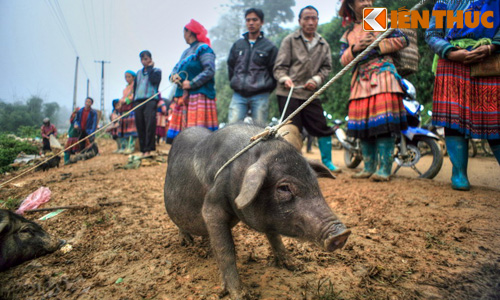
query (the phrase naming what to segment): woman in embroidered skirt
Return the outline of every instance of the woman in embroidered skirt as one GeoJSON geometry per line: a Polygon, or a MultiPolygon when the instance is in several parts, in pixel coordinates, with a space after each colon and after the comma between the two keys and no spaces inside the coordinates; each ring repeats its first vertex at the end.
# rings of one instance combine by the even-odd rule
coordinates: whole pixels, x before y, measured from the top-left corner
{"type": "Polygon", "coordinates": [[[470,185],[467,175],[468,153],[468,138],[487,139],[499,164],[500,162],[500,53],[500,6],[500,0],[489,1],[463,1],[437,2],[432,10],[470,11],[470,15],[465,14],[465,23],[474,15],[473,23],[478,27],[466,26],[458,29],[456,21],[453,28],[436,28],[436,19],[432,16],[426,35],[426,41],[436,55],[433,67],[435,74],[432,121],[435,126],[444,126],[447,150],[453,166],[452,170],[451,185],[454,190],[470,190],[470,185]],[[487,28],[480,20],[483,14],[493,11],[493,17],[488,18],[492,28],[487,28]],[[483,74],[471,74],[473,68],[481,69],[483,74]],[[485,74],[487,68],[490,72],[485,74]]]}
{"type": "MultiPolygon", "coordinates": [[[[125,150],[125,146],[123,140],[122,133],[120,129],[121,125],[121,120],[119,120],[107,128],[106,131],[110,133],[117,144],[117,149],[112,153],[121,153],[125,150]]],[[[118,110],[119,104],[119,99],[114,99],[112,102],[113,109],[111,114],[110,117],[110,121],[112,122],[119,118],[121,114],[118,110]]]]}
{"type": "MultiPolygon", "coordinates": [[[[131,112],[131,113],[120,120],[120,128],[121,134],[125,148],[122,153],[125,154],[132,154],[135,150],[135,145],[138,135],[135,120],[135,112],[131,112]]],[[[119,111],[122,115],[129,111],[133,108],[132,102],[134,98],[134,82],[136,75],[136,73],[130,70],[125,72],[125,79],[127,83],[126,87],[123,91],[123,95],[119,102],[119,111]]]]}
{"type": "MultiPolygon", "coordinates": [[[[354,175],[353,178],[370,178],[375,181],[385,181],[389,180],[392,169],[395,140],[394,135],[407,128],[405,109],[402,102],[403,96],[403,91],[400,84],[400,78],[394,66],[392,58],[389,54],[408,46],[408,40],[401,31],[395,30],[391,35],[383,40],[355,66],[352,76],[351,87],[348,109],[348,136],[361,139],[361,147],[364,163],[364,170],[354,175]],[[380,166],[377,171],[377,161],[380,161],[380,166]]],[[[374,41],[379,33],[364,31],[361,24],[363,8],[372,6],[372,0],[343,0],[339,13],[343,20],[343,25],[347,30],[341,39],[340,63],[345,66],[350,63],[360,53],[374,41]]]]}
{"type": "Polygon", "coordinates": [[[185,128],[196,126],[201,126],[213,131],[218,129],[217,111],[215,101],[215,84],[214,80],[215,70],[215,55],[210,46],[210,39],[206,36],[207,31],[201,24],[192,19],[184,28],[184,36],[186,43],[190,45],[188,49],[184,51],[179,62],[175,66],[170,76],[170,80],[178,84],[173,100],[175,104],[172,114],[172,118],[167,135],[167,143],[171,143],[176,136],[185,128]]]}
{"type": "Polygon", "coordinates": [[[167,106],[164,100],[160,98],[157,105],[156,120],[157,121],[156,126],[156,143],[159,145],[162,139],[164,140],[166,136],[167,118],[167,106]]]}

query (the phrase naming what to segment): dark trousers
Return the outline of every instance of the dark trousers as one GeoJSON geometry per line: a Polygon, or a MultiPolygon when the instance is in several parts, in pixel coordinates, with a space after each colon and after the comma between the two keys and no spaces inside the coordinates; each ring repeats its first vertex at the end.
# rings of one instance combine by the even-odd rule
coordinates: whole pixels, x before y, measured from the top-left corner
{"type": "MultiPolygon", "coordinates": [[[[157,100],[152,100],[138,108],[135,112],[135,121],[137,129],[139,142],[140,146],[140,151],[143,153],[157,150],[156,149],[155,146],[156,122],[157,100]]],[[[139,105],[143,102],[139,102],[135,105],[139,105]]]]}
{"type": "MultiPolygon", "coordinates": [[[[298,127],[300,133],[304,127],[312,136],[319,137],[330,136],[334,133],[333,128],[328,126],[325,118],[323,114],[323,109],[319,99],[315,99],[292,119],[292,124],[298,127]]],[[[285,119],[287,117],[306,101],[295,98],[291,98],[285,115],[285,119]]],[[[282,114],[287,101],[287,97],[277,95],[280,113],[282,114]]]]}
{"type": "MultiPolygon", "coordinates": [[[[85,142],[83,142],[79,144],[80,150],[80,152],[83,152],[92,150],[97,155],[99,152],[97,144],[95,142],[95,136],[96,135],[92,136],[85,142]],[[88,140],[88,144],[87,142],[88,140]]],[[[88,136],[86,130],[81,130],[79,137],[79,141],[82,140],[88,136]]]]}
{"type": "Polygon", "coordinates": [[[43,146],[42,150],[45,151],[51,151],[50,142],[48,138],[43,138],[43,146]]]}

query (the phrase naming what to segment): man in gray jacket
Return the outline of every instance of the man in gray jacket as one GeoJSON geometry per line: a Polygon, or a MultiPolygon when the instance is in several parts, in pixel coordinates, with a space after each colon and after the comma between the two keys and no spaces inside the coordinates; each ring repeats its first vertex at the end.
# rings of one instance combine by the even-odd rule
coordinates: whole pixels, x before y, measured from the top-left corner
{"type": "MultiPolygon", "coordinates": [[[[312,6],[306,6],[299,12],[299,23],[301,28],[284,38],[278,53],[274,68],[274,76],[278,82],[277,93],[280,111],[282,114],[291,88],[294,88],[285,116],[289,115],[301,105],[324,83],[332,69],[331,50],[326,40],[316,32],[318,21],[318,10],[312,6]]],[[[292,119],[292,123],[298,127],[301,133],[303,126],[312,135],[317,137],[323,163],[333,172],[342,171],[331,162],[332,152],[331,136],[334,130],[327,125],[320,100],[316,99],[311,103],[292,119]]]]}
{"type": "Polygon", "coordinates": [[[264,20],[264,14],[261,9],[250,8],[245,13],[246,24],[248,32],[232,46],[227,63],[230,85],[234,92],[229,109],[229,123],[243,121],[250,108],[252,117],[254,123],[265,126],[268,120],[269,95],[276,88],[276,82],[273,76],[273,68],[278,50],[276,46],[266,38],[261,30],[264,20]]]}

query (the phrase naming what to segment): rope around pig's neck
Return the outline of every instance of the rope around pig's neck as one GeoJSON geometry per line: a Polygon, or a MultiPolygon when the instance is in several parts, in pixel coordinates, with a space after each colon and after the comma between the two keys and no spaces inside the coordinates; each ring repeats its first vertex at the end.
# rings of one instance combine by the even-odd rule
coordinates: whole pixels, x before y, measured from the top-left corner
{"type": "MultiPolygon", "coordinates": [[[[245,152],[263,140],[276,137],[279,129],[290,121],[308,105],[317,98],[324,93],[324,91],[353,67],[366,55],[380,43],[385,38],[391,34],[396,29],[392,27],[377,37],[367,48],[357,55],[357,57],[353,60],[340,71],[317,91],[307,100],[284,120],[275,126],[268,127],[261,133],[251,138],[251,143],[246,147],[235,155],[218,170],[214,178],[215,181],[218,176],[230,163],[234,161],[245,152]]],[[[409,11],[417,10],[424,5],[427,0],[422,0],[413,7],[409,11]]],[[[293,90],[291,88],[289,95],[289,100],[293,90]]],[[[284,109],[283,114],[287,111],[284,109]]]]}

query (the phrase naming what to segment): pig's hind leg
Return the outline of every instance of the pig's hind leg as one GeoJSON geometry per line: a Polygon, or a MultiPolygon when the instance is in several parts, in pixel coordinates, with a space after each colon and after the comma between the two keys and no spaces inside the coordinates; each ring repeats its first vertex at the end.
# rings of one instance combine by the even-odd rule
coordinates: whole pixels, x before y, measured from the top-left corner
{"type": "Polygon", "coordinates": [[[296,259],[290,256],[283,243],[280,235],[273,233],[266,233],[266,236],[271,246],[274,256],[274,260],[273,265],[278,267],[285,268],[291,271],[299,270],[303,269],[303,265],[296,259]]]}

